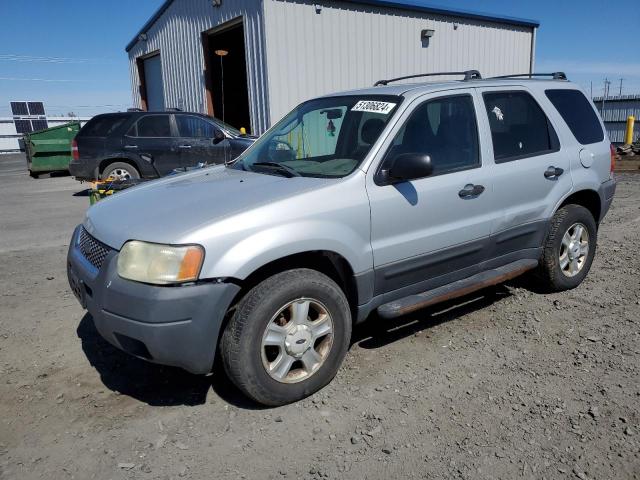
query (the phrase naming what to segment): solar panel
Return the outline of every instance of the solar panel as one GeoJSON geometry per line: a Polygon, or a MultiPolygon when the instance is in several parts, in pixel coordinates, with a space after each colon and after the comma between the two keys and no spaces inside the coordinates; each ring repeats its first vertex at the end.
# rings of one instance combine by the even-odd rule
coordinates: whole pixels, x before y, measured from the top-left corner
{"type": "Polygon", "coordinates": [[[22,120],[16,119],[14,120],[16,131],[19,134],[30,133],[33,131],[32,128],[31,121],[27,120],[22,120]]]}
{"type": "Polygon", "coordinates": [[[28,102],[28,105],[29,115],[45,115],[45,110],[43,104],[43,102],[28,102]]]}
{"type": "Polygon", "coordinates": [[[28,107],[27,106],[27,102],[11,102],[12,115],[14,116],[18,116],[29,115],[28,107]]]}
{"type": "Polygon", "coordinates": [[[41,120],[32,120],[32,125],[33,131],[38,131],[43,130],[48,128],[48,124],[47,120],[41,120]]]}

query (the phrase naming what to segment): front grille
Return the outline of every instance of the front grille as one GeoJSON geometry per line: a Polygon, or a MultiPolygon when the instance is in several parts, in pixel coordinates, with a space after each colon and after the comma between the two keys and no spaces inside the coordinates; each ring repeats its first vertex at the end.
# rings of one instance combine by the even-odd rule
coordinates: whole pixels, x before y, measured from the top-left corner
{"type": "Polygon", "coordinates": [[[112,249],[99,241],[93,237],[82,227],[80,231],[78,242],[78,247],[85,258],[95,267],[99,270],[102,266],[107,256],[112,249]]]}

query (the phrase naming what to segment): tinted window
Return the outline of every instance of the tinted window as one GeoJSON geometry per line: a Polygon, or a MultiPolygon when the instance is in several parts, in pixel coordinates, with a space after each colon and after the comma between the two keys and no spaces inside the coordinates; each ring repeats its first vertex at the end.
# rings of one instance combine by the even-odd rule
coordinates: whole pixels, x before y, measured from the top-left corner
{"type": "Polygon", "coordinates": [[[487,93],[483,95],[491,130],[495,159],[497,163],[535,155],[558,149],[557,137],[545,114],[531,95],[525,92],[510,91],[508,92],[487,93]]]}
{"type": "Polygon", "coordinates": [[[82,129],[80,133],[81,136],[92,137],[105,137],[111,134],[125,122],[130,118],[126,115],[110,115],[106,116],[98,116],[91,119],[82,129]]]}
{"type": "Polygon", "coordinates": [[[546,95],[561,115],[578,142],[585,145],[600,142],[604,139],[604,134],[597,116],[588,100],[580,91],[563,89],[545,90],[546,95]]]}
{"type": "Polygon", "coordinates": [[[415,109],[401,130],[397,135],[386,158],[394,158],[398,155],[409,153],[422,153],[430,155],[432,160],[434,175],[472,168],[480,165],[478,143],[478,137],[475,113],[471,96],[464,95],[443,98],[426,102],[415,109]]]}
{"type": "Polygon", "coordinates": [[[137,122],[137,137],[170,137],[171,133],[169,115],[150,115],[142,118],[137,122]]]}
{"type": "Polygon", "coordinates": [[[185,115],[175,115],[178,131],[180,137],[201,138],[213,138],[216,129],[213,124],[198,117],[185,115]]]}

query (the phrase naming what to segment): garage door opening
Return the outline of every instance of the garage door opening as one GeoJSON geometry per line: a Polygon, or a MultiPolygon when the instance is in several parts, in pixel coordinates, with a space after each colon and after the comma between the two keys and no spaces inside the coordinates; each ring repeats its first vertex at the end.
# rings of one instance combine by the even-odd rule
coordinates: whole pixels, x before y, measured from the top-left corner
{"type": "Polygon", "coordinates": [[[239,129],[243,126],[249,132],[251,124],[250,118],[246,59],[243,22],[239,21],[227,27],[219,28],[212,32],[204,32],[202,37],[205,61],[205,76],[207,93],[208,113],[239,129]]]}
{"type": "Polygon", "coordinates": [[[151,54],[137,59],[137,65],[139,76],[139,89],[142,109],[150,111],[162,111],[165,109],[164,100],[164,90],[162,74],[162,66],[160,54],[156,52],[151,54]]]}

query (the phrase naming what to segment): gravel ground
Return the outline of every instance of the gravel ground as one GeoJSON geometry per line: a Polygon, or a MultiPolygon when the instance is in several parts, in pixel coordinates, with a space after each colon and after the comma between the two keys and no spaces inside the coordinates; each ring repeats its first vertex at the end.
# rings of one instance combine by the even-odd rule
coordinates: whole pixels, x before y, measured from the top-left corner
{"type": "Polygon", "coordinates": [[[89,203],[81,185],[68,177],[33,180],[24,174],[23,158],[0,156],[0,478],[155,479],[191,478],[236,479],[326,479],[455,478],[480,479],[640,478],[640,257],[637,252],[640,217],[640,175],[620,175],[616,200],[600,231],[599,248],[591,273],[581,287],[562,294],[542,295],[530,280],[523,279],[389,322],[374,318],[356,330],[352,348],[335,381],[310,399],[278,409],[263,409],[245,400],[219,373],[205,378],[142,362],[117,351],[98,336],[91,321],[68,290],[65,272],[66,241],[89,203]]]}

